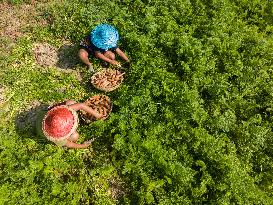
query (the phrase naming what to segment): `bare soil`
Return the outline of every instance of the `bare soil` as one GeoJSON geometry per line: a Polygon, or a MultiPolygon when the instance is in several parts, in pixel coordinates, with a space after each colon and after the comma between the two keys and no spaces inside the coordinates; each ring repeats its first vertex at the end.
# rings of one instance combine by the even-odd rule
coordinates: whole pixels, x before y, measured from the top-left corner
{"type": "Polygon", "coordinates": [[[0,57],[3,58],[9,55],[15,45],[16,40],[20,37],[28,35],[29,28],[33,27],[35,25],[43,25],[47,23],[46,20],[37,18],[39,15],[37,8],[34,4],[23,4],[18,6],[10,4],[6,2],[0,2],[0,13],[1,11],[0,18],[0,57]]]}
{"type": "Polygon", "coordinates": [[[82,75],[79,70],[75,69],[80,62],[78,55],[78,46],[70,43],[71,42],[64,42],[63,46],[62,46],[58,49],[52,46],[47,43],[38,43],[34,44],[33,49],[34,54],[35,58],[37,64],[43,67],[55,67],[60,71],[66,73],[73,73],[78,80],[81,81],[83,80],[82,75]]]}
{"type": "Polygon", "coordinates": [[[8,37],[14,40],[23,35],[23,33],[22,29],[26,28],[29,26],[34,25],[38,23],[35,17],[36,14],[37,16],[37,12],[34,5],[28,4],[23,4],[19,6],[15,6],[4,2],[0,4],[0,9],[1,13],[0,18],[0,36],[3,37],[8,37]]]}
{"type": "Polygon", "coordinates": [[[58,53],[56,48],[46,43],[35,43],[33,49],[36,61],[37,64],[44,67],[49,67],[57,65],[58,61],[58,53]]]}

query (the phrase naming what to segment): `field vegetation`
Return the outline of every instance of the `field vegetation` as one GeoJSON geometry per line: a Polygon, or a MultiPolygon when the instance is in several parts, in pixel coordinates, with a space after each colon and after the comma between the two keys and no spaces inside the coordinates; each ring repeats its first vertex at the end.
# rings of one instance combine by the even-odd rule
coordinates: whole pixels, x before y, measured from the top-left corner
{"type": "MultiPolygon", "coordinates": [[[[273,204],[273,105],[272,101],[273,93],[273,2],[268,0],[81,0],[25,1],[21,0],[6,0],[0,2],[0,83],[0,204],[167,204],[273,204]],[[80,126],[81,142],[96,137],[91,149],[76,150],[60,148],[38,136],[35,131],[35,124],[38,110],[55,102],[71,99],[82,102],[93,95],[102,93],[90,86],[90,75],[85,67],[77,59],[78,42],[93,28],[100,23],[108,23],[114,25],[121,34],[120,47],[131,57],[132,65],[125,80],[119,89],[107,94],[113,102],[113,112],[107,120],[80,126]]],[[[92,59],[96,68],[100,66],[100,61],[92,59]]]]}

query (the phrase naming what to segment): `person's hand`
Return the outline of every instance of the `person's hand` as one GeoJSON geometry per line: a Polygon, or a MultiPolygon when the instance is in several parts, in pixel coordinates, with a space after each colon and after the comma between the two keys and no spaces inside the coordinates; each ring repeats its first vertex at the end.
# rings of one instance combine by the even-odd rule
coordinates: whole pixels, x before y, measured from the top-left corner
{"type": "Polygon", "coordinates": [[[118,61],[114,60],[113,61],[112,59],[111,64],[118,67],[121,67],[121,65],[118,61]]]}
{"type": "Polygon", "coordinates": [[[93,138],[84,142],[85,143],[90,144],[96,140],[96,137],[93,138]]]}
{"type": "Polygon", "coordinates": [[[92,142],[91,140],[87,140],[89,141],[84,141],[86,142],[82,143],[88,146],[90,146],[92,142]]]}
{"type": "Polygon", "coordinates": [[[96,138],[92,138],[91,140],[88,140],[83,143],[85,145],[87,146],[85,147],[89,147],[92,143],[92,142],[96,140],[96,138]]]}
{"type": "Polygon", "coordinates": [[[95,116],[97,119],[101,119],[102,118],[106,116],[101,113],[99,113],[97,112],[95,116]]]}

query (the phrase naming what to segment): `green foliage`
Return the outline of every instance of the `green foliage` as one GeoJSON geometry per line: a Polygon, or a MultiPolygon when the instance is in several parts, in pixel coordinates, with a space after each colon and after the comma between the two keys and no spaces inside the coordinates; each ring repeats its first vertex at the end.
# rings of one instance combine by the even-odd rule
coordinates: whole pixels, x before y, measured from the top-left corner
{"type": "Polygon", "coordinates": [[[57,72],[53,69],[46,71],[35,69],[31,55],[31,38],[22,38],[7,60],[2,81],[4,85],[13,90],[14,96],[11,100],[11,113],[1,125],[1,176],[0,198],[2,203],[15,204],[19,196],[22,200],[22,204],[48,203],[53,204],[175,204],[272,204],[273,157],[272,122],[273,107],[272,102],[273,41],[272,2],[263,0],[247,1],[225,0],[216,1],[184,0],[168,0],[82,1],[56,1],[40,9],[44,18],[48,20],[49,26],[41,29],[38,33],[49,37],[64,38],[77,42],[97,24],[107,22],[116,26],[121,34],[121,46],[129,55],[134,63],[122,87],[109,94],[114,103],[114,109],[108,121],[81,126],[80,132],[85,140],[96,135],[99,139],[94,145],[93,152],[61,149],[47,143],[39,142],[32,132],[18,131],[10,123],[16,112],[34,98],[46,103],[70,98],[80,100],[94,93],[84,90],[74,77],[57,72]],[[126,183],[129,191],[117,202],[106,194],[109,186],[108,181],[112,175],[121,177],[126,183]],[[67,88],[65,93],[58,93],[58,88],[67,88]],[[16,65],[16,69],[8,69],[16,65]]]}

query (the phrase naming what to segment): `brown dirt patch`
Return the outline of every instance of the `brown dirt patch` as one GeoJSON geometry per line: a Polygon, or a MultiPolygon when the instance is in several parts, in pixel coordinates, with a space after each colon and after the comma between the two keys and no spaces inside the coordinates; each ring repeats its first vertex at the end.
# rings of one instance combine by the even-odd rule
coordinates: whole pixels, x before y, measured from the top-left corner
{"type": "MultiPolygon", "coordinates": [[[[9,55],[15,44],[15,42],[19,37],[28,35],[28,32],[32,30],[29,29],[37,25],[43,25],[47,23],[44,18],[40,18],[37,4],[32,1],[32,4],[13,5],[6,2],[0,2],[0,13],[1,11],[0,18],[0,58],[3,58],[9,55]]],[[[41,4],[43,3],[38,3],[41,4]]]]}
{"type": "Polygon", "coordinates": [[[1,13],[0,18],[0,36],[4,37],[2,36],[8,37],[14,40],[23,35],[23,33],[22,29],[32,25],[34,25],[38,23],[35,19],[35,15],[37,15],[37,12],[34,5],[28,4],[24,4],[19,6],[15,6],[4,2],[0,4],[0,9],[1,13]]]}
{"type": "Polygon", "coordinates": [[[58,53],[56,48],[46,43],[35,43],[33,49],[36,61],[36,63],[44,67],[48,67],[57,65],[58,61],[58,53]]]}
{"type": "Polygon", "coordinates": [[[35,58],[37,64],[43,67],[55,67],[60,71],[66,73],[73,73],[78,80],[82,82],[82,78],[81,74],[76,68],[80,61],[78,57],[78,46],[70,43],[69,42],[65,42],[63,46],[62,46],[58,49],[52,46],[47,43],[38,43],[34,44],[33,49],[34,54],[35,58]]]}
{"type": "MultiPolygon", "coordinates": [[[[2,59],[8,56],[13,48],[17,39],[22,36],[31,35],[29,33],[34,26],[39,25],[44,25],[48,22],[41,16],[41,12],[38,8],[42,8],[49,3],[45,0],[35,1],[30,1],[30,0],[26,3],[19,5],[13,5],[5,1],[0,3],[0,12],[1,10],[0,19],[0,58],[2,59]]],[[[71,42],[64,42],[64,45],[58,49],[46,43],[38,43],[34,45],[33,50],[35,55],[36,63],[44,67],[51,67],[56,66],[60,71],[65,72],[70,72],[75,69],[79,62],[78,53],[78,46],[70,43],[71,42]]],[[[75,72],[76,77],[81,81],[81,75],[77,72],[75,72]]]]}
{"type": "Polygon", "coordinates": [[[78,46],[70,43],[66,43],[58,49],[54,47],[47,43],[38,43],[34,44],[33,49],[34,54],[36,61],[37,64],[42,66],[45,67],[56,66],[60,72],[61,71],[67,73],[74,71],[78,63],[80,62],[78,56],[78,46]]]}

